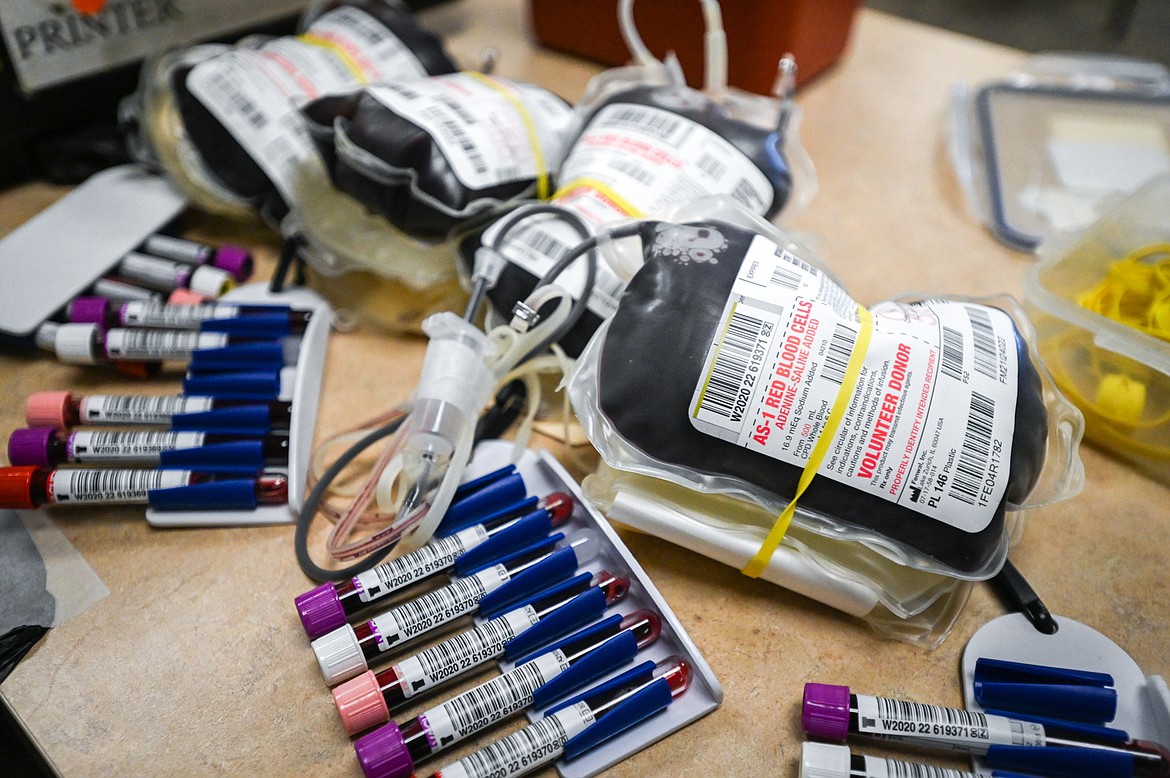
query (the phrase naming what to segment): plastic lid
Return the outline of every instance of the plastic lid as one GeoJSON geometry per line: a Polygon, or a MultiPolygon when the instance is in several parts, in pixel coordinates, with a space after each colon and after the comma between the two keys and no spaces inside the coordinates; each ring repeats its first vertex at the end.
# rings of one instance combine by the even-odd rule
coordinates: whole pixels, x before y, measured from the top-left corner
{"type": "Polygon", "coordinates": [[[212,298],[207,295],[200,294],[184,288],[177,288],[168,297],[167,301],[169,304],[184,305],[198,305],[210,301],[212,298]]]}
{"type": "Polygon", "coordinates": [[[309,637],[315,639],[345,625],[347,620],[345,612],[332,582],[327,582],[296,597],[295,604],[303,626],[309,637]]]}
{"type": "Polygon", "coordinates": [[[48,454],[48,447],[56,432],[54,427],[37,427],[26,429],[17,429],[12,432],[9,439],[7,449],[10,465],[21,466],[28,465],[44,467],[49,467],[53,464],[50,460],[48,454]]]}
{"type": "Polygon", "coordinates": [[[371,670],[336,687],[332,693],[333,699],[348,735],[355,735],[389,720],[390,715],[388,706],[382,693],[375,673],[371,670]]]}
{"type": "Polygon", "coordinates": [[[31,488],[33,479],[39,468],[32,466],[0,467],[0,508],[13,509],[34,509],[39,506],[31,500],[31,488]]]}
{"type": "Polygon", "coordinates": [[[356,740],[354,746],[358,759],[366,778],[407,778],[413,774],[414,764],[398,725],[392,722],[356,740]]]}
{"type": "Polygon", "coordinates": [[[106,298],[93,296],[82,296],[76,298],[69,304],[68,311],[71,322],[101,324],[105,322],[110,303],[106,298]]]}
{"type": "Polygon", "coordinates": [[[253,273],[253,260],[251,252],[241,247],[232,245],[226,245],[217,249],[212,263],[215,267],[223,270],[231,274],[237,282],[245,282],[253,273]]]}
{"type": "Polygon", "coordinates": [[[836,745],[812,742],[803,742],[799,778],[850,778],[851,754],[849,747],[836,745]]]}
{"type": "Polygon", "coordinates": [[[26,423],[31,427],[46,427],[65,428],[69,426],[69,418],[67,414],[72,403],[72,395],[66,391],[42,391],[33,393],[26,401],[25,412],[26,423]]]}
{"type": "Polygon", "coordinates": [[[826,684],[805,683],[802,710],[802,724],[806,733],[811,736],[843,742],[847,738],[850,714],[850,687],[826,684]]]}
{"type": "Polygon", "coordinates": [[[331,686],[355,676],[368,669],[361,647],[351,626],[347,625],[313,641],[311,645],[327,684],[331,686]]]}
{"type": "Polygon", "coordinates": [[[192,291],[201,294],[218,297],[234,287],[234,279],[231,274],[216,267],[210,267],[205,265],[197,267],[192,273],[187,287],[192,291]]]}
{"type": "Polygon", "coordinates": [[[1115,680],[1107,674],[1066,668],[1006,661],[981,657],[977,660],[973,676],[973,690],[976,701],[985,709],[992,708],[1084,722],[1100,723],[1112,721],[1117,711],[1117,692],[1112,686],[1115,680]]]}
{"type": "Polygon", "coordinates": [[[95,341],[100,333],[100,329],[97,325],[88,323],[62,324],[57,331],[54,344],[57,356],[60,361],[70,364],[98,364],[100,360],[95,352],[95,341]]]}

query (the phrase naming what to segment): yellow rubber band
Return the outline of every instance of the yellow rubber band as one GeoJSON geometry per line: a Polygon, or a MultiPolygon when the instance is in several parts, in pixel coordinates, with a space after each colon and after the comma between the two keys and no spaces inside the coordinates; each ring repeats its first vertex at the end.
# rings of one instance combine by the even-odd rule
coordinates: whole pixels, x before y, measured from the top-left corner
{"type": "Polygon", "coordinates": [[[631,218],[643,218],[645,214],[639,209],[619,194],[611,187],[603,182],[592,178],[578,178],[561,187],[553,195],[553,200],[569,194],[578,189],[590,189],[597,192],[611,202],[620,210],[631,218]]]}
{"type": "Polygon", "coordinates": [[[548,199],[550,186],[548,167],[543,152],[536,126],[529,111],[517,97],[503,86],[490,77],[480,73],[468,71],[466,74],[496,91],[507,100],[518,113],[524,125],[537,170],[537,197],[543,200],[548,199]]]}
{"type": "Polygon", "coordinates": [[[793,519],[797,502],[814,478],[826,454],[854,393],[871,337],[873,328],[872,316],[864,306],[858,305],[860,328],[842,383],[800,478],[794,496],[778,517],[756,555],[741,571],[746,575],[756,578],[764,571],[787,531],[793,519]]]}
{"type": "Polygon", "coordinates": [[[311,33],[304,33],[297,37],[303,42],[328,50],[339,58],[347,69],[353,74],[360,84],[368,84],[369,78],[360,66],[343,47],[334,42],[311,33]]]}

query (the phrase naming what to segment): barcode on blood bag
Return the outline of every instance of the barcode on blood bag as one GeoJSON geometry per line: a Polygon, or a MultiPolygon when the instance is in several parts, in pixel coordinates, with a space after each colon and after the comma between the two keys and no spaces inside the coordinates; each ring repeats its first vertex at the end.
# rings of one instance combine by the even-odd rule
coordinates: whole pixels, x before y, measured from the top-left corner
{"type": "Polygon", "coordinates": [[[568,667],[564,654],[559,650],[517,667],[490,681],[450,699],[441,706],[451,720],[455,735],[440,736],[440,746],[465,737],[531,704],[534,691],[568,667]]]}
{"type": "Polygon", "coordinates": [[[441,119],[440,124],[442,128],[459,147],[464,151],[476,172],[482,175],[488,171],[488,166],[484,157],[475,143],[465,130],[452,120],[446,119],[441,119]]]}
{"type": "Polygon", "coordinates": [[[997,352],[995,335],[989,312],[984,309],[971,306],[965,306],[972,329],[974,348],[974,366],[977,372],[991,379],[997,379],[997,352]]]}
{"type": "Polygon", "coordinates": [[[747,179],[741,179],[735,186],[731,194],[732,199],[742,204],[754,213],[763,213],[767,208],[770,203],[765,201],[761,195],[753,185],[747,179]]]}
{"type": "Polygon", "coordinates": [[[995,412],[995,402],[991,398],[974,391],[970,402],[966,433],[950,491],[951,497],[974,506],[982,488],[991,452],[995,412]]]}
{"type": "Polygon", "coordinates": [[[537,253],[554,261],[568,253],[570,247],[563,242],[543,230],[538,226],[522,226],[508,235],[508,241],[517,240],[537,253]]]}
{"type": "Polygon", "coordinates": [[[621,173],[641,183],[648,185],[653,183],[655,179],[654,175],[642,165],[631,159],[619,156],[609,158],[608,167],[621,173]]]}
{"type": "Polygon", "coordinates": [[[946,708],[937,706],[880,697],[876,699],[879,717],[888,720],[908,721],[935,724],[960,725],[964,726],[986,728],[987,724],[986,716],[980,712],[946,708]]]}
{"type": "Polygon", "coordinates": [[[719,347],[700,400],[700,409],[736,421],[732,417],[751,364],[751,357],[759,340],[764,324],[761,319],[734,309],[719,347]]]}
{"type": "Polygon", "coordinates": [[[726,163],[709,154],[705,153],[699,158],[698,167],[712,178],[718,181],[727,173],[728,167],[726,163]]]}
{"type": "Polygon", "coordinates": [[[798,292],[802,280],[802,276],[794,270],[778,263],[773,269],[770,279],[770,283],[774,286],[778,286],[787,289],[792,292],[798,292]]]}
{"type": "Polygon", "coordinates": [[[843,383],[850,358],[857,340],[858,331],[842,323],[836,323],[825,357],[821,375],[832,383],[839,385],[843,383]]]}
{"type": "Polygon", "coordinates": [[[626,105],[618,109],[607,121],[628,126],[646,134],[665,139],[670,138],[679,128],[681,119],[663,111],[626,105]]]}
{"type": "Polygon", "coordinates": [[[243,91],[239,89],[236,82],[227,78],[222,73],[213,73],[210,79],[211,85],[216,93],[220,94],[227,98],[233,108],[255,129],[259,130],[264,128],[268,123],[268,119],[258,107],[243,91]]]}
{"type": "Polygon", "coordinates": [[[943,334],[941,368],[943,374],[956,380],[963,381],[964,348],[962,336],[958,331],[943,325],[943,334]]]}

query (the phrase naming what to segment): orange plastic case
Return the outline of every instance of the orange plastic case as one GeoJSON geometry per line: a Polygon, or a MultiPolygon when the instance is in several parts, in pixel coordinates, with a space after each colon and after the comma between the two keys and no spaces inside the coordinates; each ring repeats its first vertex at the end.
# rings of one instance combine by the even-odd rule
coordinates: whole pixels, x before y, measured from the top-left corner
{"type": "MultiPolygon", "coordinates": [[[[799,85],[825,70],[843,55],[859,0],[733,0],[721,4],[729,51],[729,84],[758,94],[771,94],[781,56],[792,52],[799,67],[797,80],[799,85]]],[[[617,0],[531,0],[531,21],[536,40],[543,45],[612,66],[628,63],[629,54],[618,27],[617,0]]],[[[690,86],[702,86],[704,22],[700,2],[682,0],[638,0],[633,7],[638,30],[649,48],[660,59],[672,48],[679,57],[690,86]]]]}

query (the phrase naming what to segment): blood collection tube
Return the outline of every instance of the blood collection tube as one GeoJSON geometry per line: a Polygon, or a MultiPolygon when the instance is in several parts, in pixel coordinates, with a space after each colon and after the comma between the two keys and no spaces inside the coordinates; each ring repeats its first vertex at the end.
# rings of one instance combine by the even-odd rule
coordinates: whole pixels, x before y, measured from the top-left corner
{"type": "Polygon", "coordinates": [[[197,265],[211,265],[228,272],[239,282],[244,282],[252,275],[254,262],[251,252],[241,247],[227,244],[217,247],[167,235],[156,234],[147,238],[142,248],[144,253],[182,263],[197,265]]]}
{"type": "Polygon", "coordinates": [[[358,739],[354,746],[366,778],[408,778],[417,764],[456,743],[529,707],[543,708],[631,661],[641,649],[653,643],[660,635],[661,621],[657,614],[647,610],[638,610],[623,619],[616,617],[580,631],[506,673],[462,693],[400,725],[392,722],[358,739]]]}
{"type": "MultiPolygon", "coordinates": [[[[561,757],[572,759],[631,728],[664,709],[688,689],[692,679],[692,668],[682,656],[673,655],[657,663],[647,662],[552,709],[541,719],[435,772],[430,778],[511,778],[529,773],[561,757]]],[[[904,774],[890,772],[889,776],[904,774]]],[[[932,778],[949,778],[941,775],[932,778]]]]}
{"type": "Polygon", "coordinates": [[[157,301],[138,301],[115,304],[105,298],[93,296],[80,296],[71,301],[66,309],[71,322],[97,324],[106,328],[124,327],[214,331],[227,331],[231,334],[242,335],[246,327],[257,337],[282,337],[289,334],[303,333],[312,317],[312,311],[308,309],[292,309],[288,306],[274,305],[241,305],[218,302],[191,304],[170,304],[157,301]],[[243,317],[248,321],[235,321],[243,317]]]}
{"type": "MultiPolygon", "coordinates": [[[[69,364],[98,364],[109,361],[131,360],[140,361],[189,361],[192,368],[229,370],[242,368],[257,369],[262,367],[274,369],[295,364],[299,354],[300,340],[294,337],[258,340],[254,337],[232,335],[224,332],[211,332],[115,328],[107,331],[94,324],[69,323],[60,325],[56,330],[54,348],[59,360],[69,364]]],[[[246,329],[246,319],[226,320],[239,323],[246,329]]]]}
{"type": "Polygon", "coordinates": [[[277,400],[261,402],[182,395],[92,395],[77,397],[66,391],[42,391],[30,395],[25,406],[26,423],[31,427],[50,427],[66,429],[81,425],[143,425],[166,426],[173,430],[215,432],[240,435],[262,435],[272,431],[289,430],[292,416],[291,402],[277,400]]]}
{"type": "Polygon", "coordinates": [[[568,537],[553,535],[550,542],[541,542],[474,573],[457,579],[452,583],[390,609],[371,619],[352,626],[347,624],[313,641],[311,645],[326,682],[333,685],[367,671],[370,662],[388,658],[388,652],[447,623],[472,613],[486,599],[485,611],[509,605],[575,573],[578,567],[596,557],[600,550],[599,541],[591,531],[582,530],[568,537]],[[564,545],[550,551],[553,542],[564,545]]]}
{"type": "Polygon", "coordinates": [[[1162,744],[1134,739],[1119,729],[1025,715],[1008,716],[856,694],[844,686],[807,683],[804,692],[802,723],[809,736],[843,742],[850,734],[962,753],[983,755],[991,767],[1045,774],[1170,776],[1170,752],[1162,744]]]}
{"type": "Polygon", "coordinates": [[[542,592],[523,604],[376,673],[369,671],[336,687],[332,695],[347,732],[352,736],[388,721],[392,712],[496,658],[523,656],[596,619],[609,607],[624,598],[629,588],[629,579],[603,571],[592,576],[581,574],[589,583],[589,590],[574,594],[574,586],[558,585],[542,592]]]}
{"type": "Polygon", "coordinates": [[[93,295],[108,299],[115,303],[135,301],[161,301],[165,298],[161,293],[151,290],[120,280],[112,278],[101,278],[94,282],[92,289],[93,295]]]}
{"type": "Polygon", "coordinates": [[[135,252],[128,252],[119,263],[115,271],[116,277],[136,283],[146,288],[168,293],[180,288],[186,288],[197,293],[217,298],[234,287],[235,279],[231,273],[215,267],[204,265],[196,266],[135,252]]]}
{"type": "MultiPolygon", "coordinates": [[[[1023,774],[1000,771],[982,772],[975,773],[853,753],[845,746],[807,741],[802,746],[802,754],[799,778],[923,778],[1029,778],[1023,774]]],[[[455,778],[445,774],[443,778],[455,778]]]]}
{"type": "Polygon", "coordinates": [[[562,525],[570,518],[573,507],[572,497],[564,493],[553,493],[540,501],[536,509],[524,515],[503,513],[444,537],[438,537],[416,550],[342,582],[327,582],[297,597],[295,602],[303,627],[310,638],[314,639],[343,626],[349,618],[394,594],[421,583],[455,566],[457,558],[493,539],[492,547],[480,553],[480,557],[496,558],[548,535],[551,530],[562,525]]]}
{"type": "Polygon", "coordinates": [[[134,466],[173,467],[185,465],[187,469],[202,469],[195,462],[252,463],[258,471],[266,466],[288,465],[289,439],[287,435],[267,435],[257,439],[244,439],[238,436],[192,431],[97,431],[85,429],[67,432],[49,426],[14,430],[9,437],[7,450],[10,464],[49,467],[66,464],[101,464],[117,466],[134,466]]]}
{"type": "Polygon", "coordinates": [[[174,510],[219,509],[252,509],[258,504],[277,504],[287,502],[287,478],[279,475],[265,475],[257,478],[216,481],[207,474],[181,470],[136,469],[46,468],[23,466],[0,468],[0,508],[33,509],[46,505],[82,505],[147,504],[157,508],[174,510]]]}

